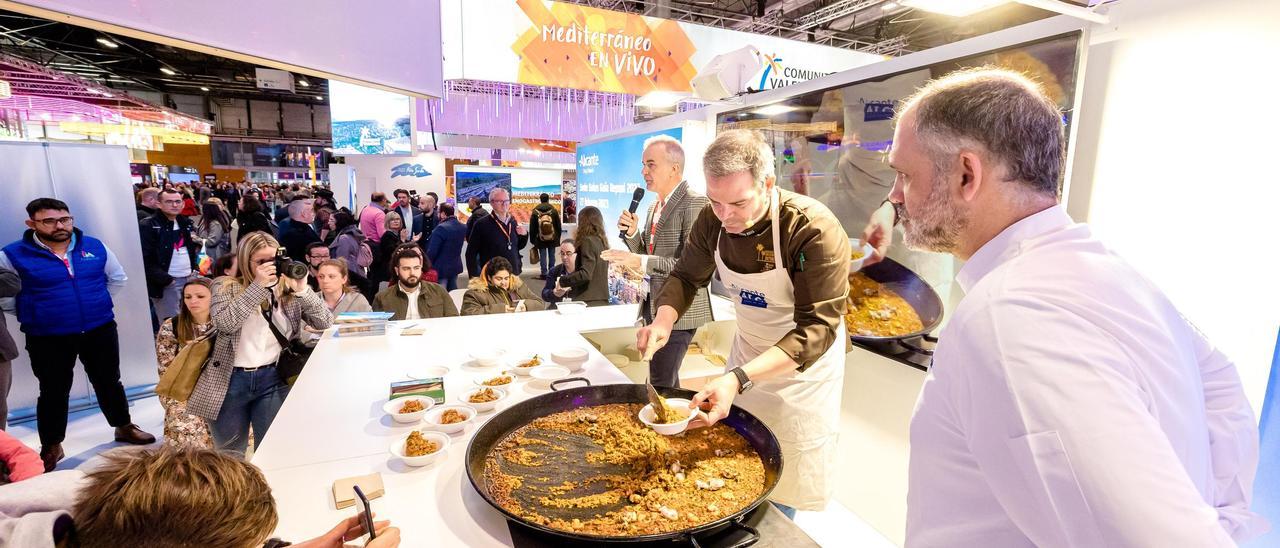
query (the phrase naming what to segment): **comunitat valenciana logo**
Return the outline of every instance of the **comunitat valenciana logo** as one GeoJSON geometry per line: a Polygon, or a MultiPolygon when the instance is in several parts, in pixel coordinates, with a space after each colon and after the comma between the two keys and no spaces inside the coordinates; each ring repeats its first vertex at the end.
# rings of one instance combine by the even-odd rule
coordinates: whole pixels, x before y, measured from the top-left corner
{"type": "Polygon", "coordinates": [[[811,70],[782,65],[783,58],[772,53],[765,56],[768,62],[764,69],[758,84],[758,90],[779,88],[809,80],[834,73],[811,70]]]}

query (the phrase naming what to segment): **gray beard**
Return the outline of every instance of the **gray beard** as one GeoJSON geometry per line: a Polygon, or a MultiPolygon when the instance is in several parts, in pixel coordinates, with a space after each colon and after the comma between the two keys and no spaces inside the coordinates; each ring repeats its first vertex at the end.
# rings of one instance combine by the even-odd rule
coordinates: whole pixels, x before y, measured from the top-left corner
{"type": "Polygon", "coordinates": [[[918,217],[908,217],[905,206],[901,210],[904,232],[904,241],[908,247],[918,250],[942,253],[951,253],[958,249],[960,232],[968,226],[968,220],[946,193],[942,185],[933,184],[925,203],[918,211],[918,217]]]}

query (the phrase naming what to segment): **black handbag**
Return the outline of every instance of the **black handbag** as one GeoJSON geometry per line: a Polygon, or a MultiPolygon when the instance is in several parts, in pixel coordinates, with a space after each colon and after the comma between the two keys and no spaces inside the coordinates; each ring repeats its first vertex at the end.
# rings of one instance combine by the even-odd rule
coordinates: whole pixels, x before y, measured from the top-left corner
{"type": "Polygon", "coordinates": [[[281,382],[291,386],[301,373],[313,350],[302,341],[297,339],[290,340],[282,334],[272,320],[271,312],[274,306],[262,312],[270,329],[282,349],[276,363],[276,370],[281,382]]]}

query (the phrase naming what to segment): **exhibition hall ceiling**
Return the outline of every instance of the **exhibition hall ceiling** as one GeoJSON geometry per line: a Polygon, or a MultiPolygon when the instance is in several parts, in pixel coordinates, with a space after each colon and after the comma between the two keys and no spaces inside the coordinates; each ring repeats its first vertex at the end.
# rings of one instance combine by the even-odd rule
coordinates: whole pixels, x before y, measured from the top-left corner
{"type": "MultiPolygon", "coordinates": [[[[938,46],[1056,15],[1045,10],[1014,3],[1007,4],[961,19],[929,13],[903,6],[895,0],[560,0],[572,3],[730,29],[894,56],[938,46]]],[[[1066,3],[1080,5],[1096,4],[1100,0],[1067,0],[1066,3]]]]}

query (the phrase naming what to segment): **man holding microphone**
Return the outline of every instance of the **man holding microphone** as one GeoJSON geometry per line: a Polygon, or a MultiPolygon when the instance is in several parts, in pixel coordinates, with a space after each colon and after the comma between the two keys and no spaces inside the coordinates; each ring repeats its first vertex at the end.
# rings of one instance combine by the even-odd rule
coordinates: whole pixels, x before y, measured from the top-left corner
{"type": "MultiPolygon", "coordinates": [[[[653,324],[656,307],[654,302],[684,249],[695,220],[708,203],[708,198],[692,191],[682,177],[685,162],[683,149],[678,140],[666,135],[658,135],[644,142],[642,174],[648,191],[658,193],[658,198],[650,208],[643,226],[634,212],[624,210],[617,224],[625,236],[624,241],[629,250],[607,250],[602,253],[603,258],[612,263],[619,263],[642,272],[649,280],[649,289],[641,302],[640,315],[646,324],[653,324]]],[[[666,344],[652,356],[649,366],[649,381],[655,386],[679,387],[679,369],[697,327],[713,319],[706,288],[698,288],[690,306],[675,323],[666,344]]]]}
{"type": "Polygon", "coordinates": [[[693,399],[692,406],[710,405],[710,410],[696,421],[698,426],[713,424],[727,416],[734,401],[766,423],[780,441],[785,467],[771,498],[786,515],[794,516],[796,510],[822,510],[831,499],[837,452],[841,396],[847,340],[843,319],[848,288],[849,241],[840,223],[826,207],[812,198],[777,189],[772,149],[757,132],[735,130],[721,133],[709,147],[703,159],[711,208],[705,208],[695,221],[678,262],[656,300],[657,310],[652,324],[639,330],[637,346],[645,356],[666,345],[676,322],[689,307],[695,295],[716,273],[731,293],[737,317],[737,330],[725,374],[710,381],[693,399]]]}

